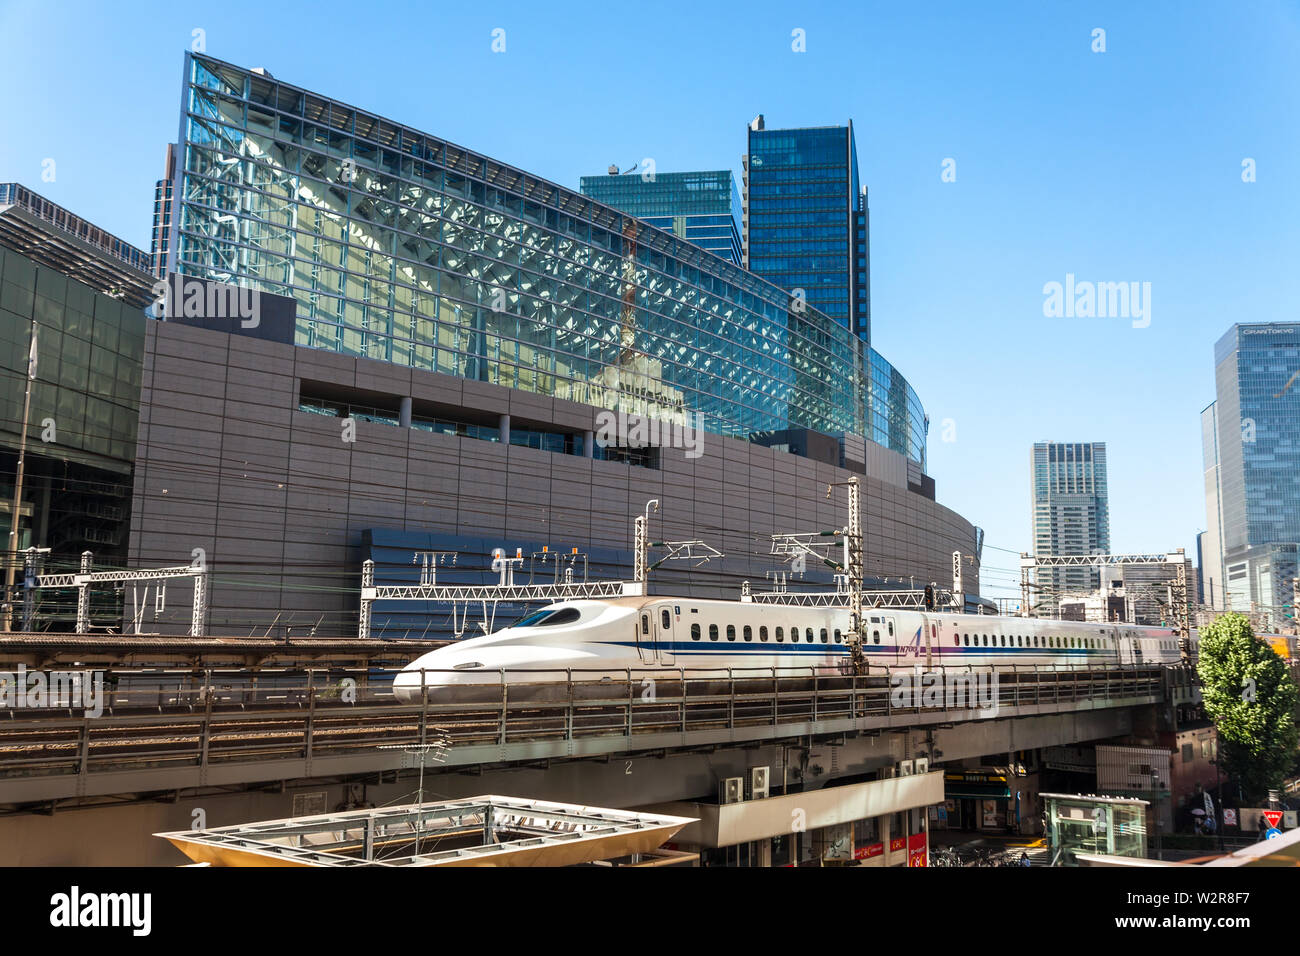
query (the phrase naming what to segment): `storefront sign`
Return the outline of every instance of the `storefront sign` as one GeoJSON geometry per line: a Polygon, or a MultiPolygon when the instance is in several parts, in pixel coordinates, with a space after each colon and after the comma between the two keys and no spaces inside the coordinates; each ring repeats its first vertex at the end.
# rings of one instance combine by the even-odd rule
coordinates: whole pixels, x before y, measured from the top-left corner
{"type": "Polygon", "coordinates": [[[854,853],[854,859],[869,859],[884,854],[884,843],[876,843],[871,845],[857,848],[854,853]]]}
{"type": "Polygon", "coordinates": [[[908,837],[908,867],[927,867],[927,841],[925,832],[908,837]]]}

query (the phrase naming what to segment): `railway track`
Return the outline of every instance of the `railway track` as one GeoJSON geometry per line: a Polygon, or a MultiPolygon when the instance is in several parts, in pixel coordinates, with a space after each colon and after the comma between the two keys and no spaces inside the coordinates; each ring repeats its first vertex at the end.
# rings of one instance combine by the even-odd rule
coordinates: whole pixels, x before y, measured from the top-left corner
{"type": "MultiPolygon", "coordinates": [[[[333,688],[314,677],[311,684],[215,692],[200,685],[161,697],[129,690],[114,697],[100,717],[87,717],[66,709],[0,713],[0,794],[7,778],[357,755],[372,755],[380,744],[416,744],[437,735],[449,748],[613,736],[633,740],[640,736],[803,724],[812,721],[920,718],[925,708],[896,706],[887,676],[691,678],[658,679],[649,691],[638,677],[625,681],[564,681],[548,684],[480,688],[457,703],[400,704],[383,685],[359,685],[355,703],[341,703],[333,688]]],[[[1049,709],[1104,699],[1128,699],[1162,692],[1160,668],[1127,668],[1102,672],[1044,671],[1005,675],[998,689],[998,703],[1012,708],[1027,704],[1049,709]]]]}

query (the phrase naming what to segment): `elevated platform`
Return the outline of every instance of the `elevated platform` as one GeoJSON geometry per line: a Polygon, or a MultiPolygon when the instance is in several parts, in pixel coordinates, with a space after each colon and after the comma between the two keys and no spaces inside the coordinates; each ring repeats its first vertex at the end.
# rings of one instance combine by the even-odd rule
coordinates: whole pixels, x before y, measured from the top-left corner
{"type": "MultiPolygon", "coordinates": [[[[1126,666],[1094,669],[1020,668],[1000,671],[992,706],[954,706],[944,699],[899,707],[887,673],[856,677],[784,676],[760,672],[700,673],[674,669],[629,671],[626,680],[584,680],[581,672],[569,672],[568,679],[542,684],[503,683],[478,689],[478,697],[410,705],[396,702],[383,672],[344,678],[320,673],[278,675],[224,687],[209,673],[150,686],[106,689],[100,716],[54,709],[0,713],[0,804],[13,805],[99,795],[164,791],[399,770],[420,766],[421,758],[390,749],[446,742],[435,763],[444,768],[478,768],[675,752],[760,743],[805,736],[874,734],[900,729],[1024,723],[1024,719],[1110,713],[1163,701],[1173,685],[1166,667],[1126,666]]],[[[988,753],[1009,748],[990,739],[988,753]]]]}

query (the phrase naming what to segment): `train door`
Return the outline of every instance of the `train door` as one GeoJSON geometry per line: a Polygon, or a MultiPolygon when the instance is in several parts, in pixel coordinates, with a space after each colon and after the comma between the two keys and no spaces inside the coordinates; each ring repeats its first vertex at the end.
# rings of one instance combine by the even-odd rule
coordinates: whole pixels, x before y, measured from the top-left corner
{"type": "Polygon", "coordinates": [[[636,644],[640,660],[644,663],[656,663],[656,644],[654,620],[656,611],[652,608],[642,608],[638,616],[636,626],[636,644]]]}
{"type": "Polygon", "coordinates": [[[673,643],[680,610],[679,606],[664,604],[651,609],[652,622],[651,629],[654,636],[654,662],[668,666],[674,663],[673,643]]]}
{"type": "MultiPolygon", "coordinates": [[[[921,628],[923,636],[924,656],[926,671],[931,670],[933,646],[936,642],[938,624],[922,613],[921,618],[921,628]]],[[[918,646],[918,655],[921,650],[918,646]]]]}

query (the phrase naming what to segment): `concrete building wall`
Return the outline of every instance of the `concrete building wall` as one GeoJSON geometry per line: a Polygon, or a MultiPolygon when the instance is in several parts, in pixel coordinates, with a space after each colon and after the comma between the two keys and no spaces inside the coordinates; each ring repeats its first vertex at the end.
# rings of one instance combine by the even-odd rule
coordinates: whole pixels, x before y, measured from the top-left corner
{"type": "MultiPolygon", "coordinates": [[[[167,322],[148,323],[129,560],[131,567],[187,564],[198,547],[212,570],[210,633],[261,633],[274,622],[319,623],[318,634],[355,633],[363,530],[384,528],[549,542],[553,549],[632,548],[632,520],[655,497],[662,508],[651,520],[651,540],[704,539],[727,556],[698,569],[665,566],[651,578],[652,593],[735,597],[743,580],[762,586],[765,571],[778,567],[769,554],[771,533],[836,529],[846,524],[844,489],[827,501],[826,485],[850,477],[843,469],[744,441],[705,434],[700,457],[665,447],[659,470],[357,420],[354,442],[345,441],[340,419],[297,410],[301,383],[328,383],[389,405],[405,397],[451,414],[510,415],[511,426],[591,431],[597,408],[422,370],[167,322]]],[[[863,476],[866,575],[949,583],[952,552],[975,553],[975,530],[963,517],[920,495],[895,482],[898,462],[877,456],[882,477],[863,476]]],[[[147,628],[170,634],[188,625],[189,594],[172,588],[164,615],[147,628]]],[[[978,592],[977,572],[966,588],[978,592]]]]}

